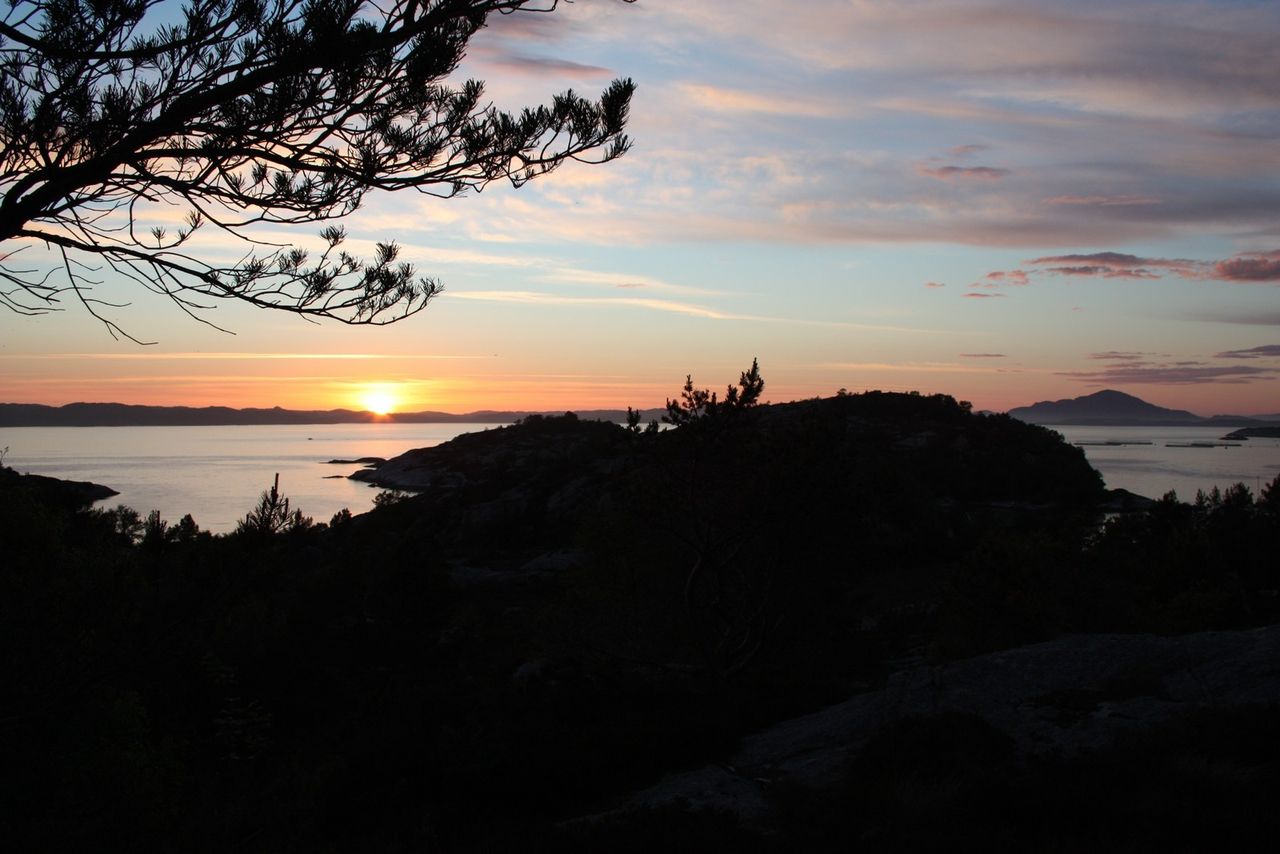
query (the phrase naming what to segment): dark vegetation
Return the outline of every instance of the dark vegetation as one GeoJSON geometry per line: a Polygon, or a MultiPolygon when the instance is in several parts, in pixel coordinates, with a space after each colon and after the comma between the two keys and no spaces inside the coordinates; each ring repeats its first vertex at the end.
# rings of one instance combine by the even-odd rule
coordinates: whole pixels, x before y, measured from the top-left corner
{"type": "Polygon", "coordinates": [[[70,300],[100,319],[113,335],[127,335],[106,313],[129,305],[113,293],[112,280],[165,296],[193,318],[225,299],[349,323],[386,324],[418,312],[441,290],[438,280],[419,276],[394,243],[381,243],[364,259],[344,250],[345,231],[332,223],[355,213],[369,193],[409,190],[447,199],[503,180],[517,187],[572,160],[604,162],[622,155],[630,145],[624,133],[633,83],[615,79],[595,101],[566,90],[549,104],[508,112],[491,104],[480,81],[459,81],[454,74],[471,40],[494,16],[553,12],[556,0],[393,0],[378,4],[349,0],[187,0],[180,5],[149,0],[14,0],[0,18],[0,306],[25,316],[60,310],[70,300]],[[259,226],[321,224],[317,254],[266,240],[259,226]],[[202,228],[250,243],[244,255],[229,263],[205,255],[190,238],[202,228]],[[53,251],[54,266],[27,251],[33,244],[53,251]],[[175,208],[184,215],[180,227],[168,230],[175,208]]]}
{"type": "Polygon", "coordinates": [[[1100,520],[1101,481],[1079,452],[1050,431],[1001,416],[976,415],[950,397],[870,393],[778,405],[757,405],[763,383],[755,366],[724,399],[687,385],[664,430],[544,416],[419,452],[420,493],[391,493],[372,513],[315,524],[271,489],[234,534],[214,538],[186,517],[174,525],[127,509],[87,510],[4,471],[0,481],[0,671],[5,674],[0,702],[0,833],[17,850],[132,849],[197,850],[650,850],[726,846],[747,850],[943,848],[973,840],[1043,848],[1196,846],[1214,826],[1277,831],[1267,797],[1275,785],[1274,708],[1208,710],[1083,757],[1025,760],[990,723],[961,716],[911,718],[877,736],[824,791],[776,791],[782,823],[768,834],[720,813],[664,808],[592,822],[561,822],[609,810],[668,771],[724,760],[742,735],[882,684],[891,671],[1083,632],[1177,633],[1280,623],[1280,478],[1256,497],[1242,486],[1186,504],[1169,495],[1149,511],[1100,520]]]}

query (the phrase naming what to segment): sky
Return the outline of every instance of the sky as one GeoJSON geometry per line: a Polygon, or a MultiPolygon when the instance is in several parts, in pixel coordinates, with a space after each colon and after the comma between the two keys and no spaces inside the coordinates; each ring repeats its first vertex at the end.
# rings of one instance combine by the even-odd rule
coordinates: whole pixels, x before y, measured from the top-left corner
{"type": "MultiPolygon", "coordinates": [[[[113,338],[102,324],[74,309],[33,319],[0,310],[0,401],[49,404],[91,400],[147,404],[366,408],[375,398],[398,410],[571,409],[662,406],[691,373],[697,385],[721,389],[758,357],[770,401],[874,389],[946,393],[995,411],[1112,388],[1200,414],[1280,413],[1280,2],[813,0],[797,5],[744,0],[579,0],[550,14],[498,16],[473,41],[459,76],[483,79],[492,102],[507,108],[546,102],[559,91],[600,92],[615,76],[635,79],[630,152],[609,165],[568,165],[519,189],[494,184],[480,193],[445,201],[411,193],[374,195],[345,223],[352,249],[388,240],[447,289],[425,311],[390,327],[352,327],[224,303],[210,317],[232,334],[193,321],[175,307],[122,281],[102,290],[130,304],[112,317],[148,347],[113,338]]],[[[266,240],[306,242],[315,227],[261,232],[266,240]]]]}

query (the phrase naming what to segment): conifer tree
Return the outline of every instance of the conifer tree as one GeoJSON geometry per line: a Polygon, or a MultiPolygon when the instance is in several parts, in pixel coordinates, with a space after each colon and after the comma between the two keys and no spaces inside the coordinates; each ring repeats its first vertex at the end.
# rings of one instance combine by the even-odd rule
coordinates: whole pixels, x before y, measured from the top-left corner
{"type": "Polygon", "coordinates": [[[13,0],[0,22],[0,306],[21,314],[43,314],[77,301],[116,334],[124,334],[104,309],[124,305],[116,286],[128,282],[166,296],[194,317],[223,299],[359,324],[386,324],[420,311],[442,288],[436,279],[420,276],[394,243],[380,243],[367,258],[343,250],[345,232],[334,222],[352,214],[371,191],[414,190],[446,199],[502,179],[518,187],[570,160],[608,161],[628,150],[625,127],[633,83],[616,79],[596,101],[567,90],[547,105],[507,113],[486,101],[482,82],[449,80],[474,36],[492,15],[551,13],[558,0],[187,0],[182,4],[152,0],[13,0]],[[322,224],[318,253],[266,242],[258,227],[322,224]],[[222,260],[194,248],[199,230],[219,230],[247,248],[237,260],[222,260]]]}

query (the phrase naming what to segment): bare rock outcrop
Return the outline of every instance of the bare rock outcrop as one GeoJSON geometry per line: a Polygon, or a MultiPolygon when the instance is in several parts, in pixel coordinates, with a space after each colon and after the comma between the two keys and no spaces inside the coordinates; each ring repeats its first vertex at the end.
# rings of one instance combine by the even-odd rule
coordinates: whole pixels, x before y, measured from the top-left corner
{"type": "Polygon", "coordinates": [[[1012,738],[1021,756],[1069,757],[1113,745],[1127,734],[1202,709],[1280,703],[1280,625],[1245,631],[1208,632],[1184,636],[1122,635],[1073,636],[942,665],[916,668],[893,674],[886,686],[809,715],[782,722],[743,740],[739,750],[725,763],[674,774],[629,799],[623,810],[677,805],[730,812],[752,825],[769,822],[769,789],[779,783],[819,789],[835,782],[858,751],[885,727],[907,718],[957,713],[979,717],[1012,738]]]}

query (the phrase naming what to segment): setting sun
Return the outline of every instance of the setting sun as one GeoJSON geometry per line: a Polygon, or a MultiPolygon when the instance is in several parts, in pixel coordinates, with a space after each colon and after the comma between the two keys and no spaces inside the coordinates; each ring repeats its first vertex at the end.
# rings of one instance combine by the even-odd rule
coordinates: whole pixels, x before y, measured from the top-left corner
{"type": "Polygon", "coordinates": [[[369,411],[377,415],[387,415],[394,411],[397,405],[396,396],[389,390],[384,387],[378,387],[367,390],[361,397],[362,405],[369,411]]]}

